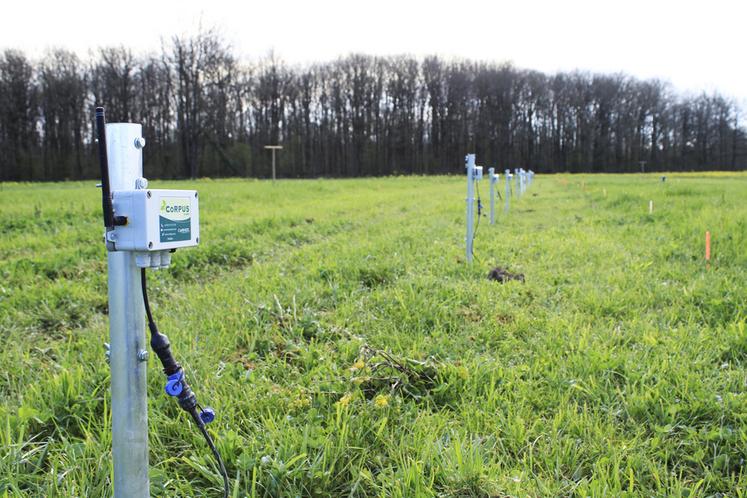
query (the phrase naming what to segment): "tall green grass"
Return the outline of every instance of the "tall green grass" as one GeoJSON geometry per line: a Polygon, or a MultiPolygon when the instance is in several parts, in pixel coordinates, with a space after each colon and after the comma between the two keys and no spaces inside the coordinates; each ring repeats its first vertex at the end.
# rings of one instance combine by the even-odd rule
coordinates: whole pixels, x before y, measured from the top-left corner
{"type": "MultiPolygon", "coordinates": [[[[153,188],[198,188],[201,200],[201,246],[176,252],[171,269],[151,273],[151,297],[160,328],[168,334],[202,403],[215,406],[218,416],[211,429],[226,460],[235,496],[368,496],[372,497],[489,496],[745,496],[747,447],[747,334],[745,324],[747,245],[747,174],[670,175],[664,184],[654,175],[538,176],[531,189],[491,226],[482,218],[475,246],[478,260],[469,268],[464,263],[464,180],[444,177],[263,182],[239,180],[152,183],[153,188]],[[485,277],[494,264],[525,274],[526,282],[495,283],[485,277]],[[704,231],[712,232],[714,257],[708,269],[703,262],[704,231]]],[[[108,341],[105,249],[101,241],[99,192],[92,183],[4,184],[0,199],[0,496],[111,496],[109,373],[102,346],[108,341]]],[[[163,394],[160,368],[149,362],[151,485],[153,496],[218,496],[220,479],[205,443],[175,403],[163,394]]]]}

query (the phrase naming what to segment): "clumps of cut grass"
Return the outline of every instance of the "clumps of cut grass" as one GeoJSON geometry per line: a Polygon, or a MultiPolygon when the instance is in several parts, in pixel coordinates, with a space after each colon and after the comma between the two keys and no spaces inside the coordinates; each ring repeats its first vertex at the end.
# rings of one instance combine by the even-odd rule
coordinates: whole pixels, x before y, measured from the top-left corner
{"type": "Polygon", "coordinates": [[[516,281],[525,282],[524,274],[520,273],[516,273],[510,272],[508,269],[497,266],[489,272],[487,279],[491,280],[496,281],[500,283],[505,283],[509,281],[516,281]]]}
{"type": "Polygon", "coordinates": [[[423,361],[397,356],[387,351],[363,344],[360,349],[359,358],[351,368],[356,374],[353,379],[367,398],[371,399],[383,392],[391,394],[400,394],[404,397],[416,400],[420,400],[429,395],[433,389],[439,385],[439,362],[433,358],[429,358],[423,361]]]}

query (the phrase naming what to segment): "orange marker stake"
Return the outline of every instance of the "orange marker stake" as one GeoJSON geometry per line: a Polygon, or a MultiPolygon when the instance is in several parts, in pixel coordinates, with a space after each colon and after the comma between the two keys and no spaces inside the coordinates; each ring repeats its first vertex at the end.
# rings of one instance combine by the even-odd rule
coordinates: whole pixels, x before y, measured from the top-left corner
{"type": "Polygon", "coordinates": [[[711,238],[710,231],[706,231],[705,238],[705,256],[707,267],[709,267],[711,256],[711,238]]]}

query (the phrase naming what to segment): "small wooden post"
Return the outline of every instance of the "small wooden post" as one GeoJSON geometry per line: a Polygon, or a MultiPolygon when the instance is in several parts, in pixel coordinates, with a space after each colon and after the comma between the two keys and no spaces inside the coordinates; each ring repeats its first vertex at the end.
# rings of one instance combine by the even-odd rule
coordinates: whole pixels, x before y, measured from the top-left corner
{"type": "Polygon", "coordinates": [[[279,145],[267,145],[263,148],[272,150],[272,179],[273,183],[275,182],[276,178],[276,150],[282,150],[283,147],[279,145]]]}

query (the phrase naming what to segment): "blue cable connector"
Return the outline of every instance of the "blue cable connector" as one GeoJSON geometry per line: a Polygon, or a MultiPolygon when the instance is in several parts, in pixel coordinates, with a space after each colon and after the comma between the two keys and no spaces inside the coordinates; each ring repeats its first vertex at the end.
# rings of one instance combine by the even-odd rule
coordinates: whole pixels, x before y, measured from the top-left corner
{"type": "Polygon", "coordinates": [[[165,386],[165,391],[168,395],[173,396],[179,396],[183,390],[183,386],[182,382],[184,375],[181,369],[173,374],[169,376],[167,382],[165,386]]]}
{"type": "Polygon", "coordinates": [[[215,411],[211,408],[210,407],[206,407],[201,411],[199,415],[201,420],[206,424],[208,424],[212,422],[215,418],[215,411]]]}

